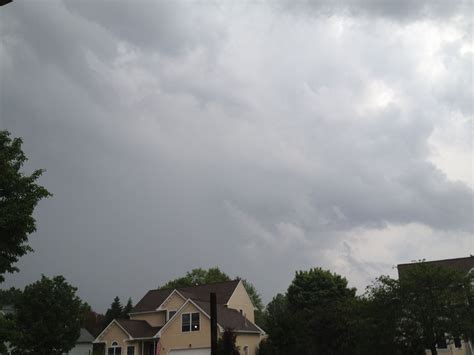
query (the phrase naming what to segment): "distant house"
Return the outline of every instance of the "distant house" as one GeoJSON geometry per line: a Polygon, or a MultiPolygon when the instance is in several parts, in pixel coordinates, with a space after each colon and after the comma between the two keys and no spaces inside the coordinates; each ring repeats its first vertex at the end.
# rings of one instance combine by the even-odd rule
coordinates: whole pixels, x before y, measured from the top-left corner
{"type": "Polygon", "coordinates": [[[67,355],[92,355],[94,337],[84,328],[80,328],[80,335],[78,339],[77,338],[75,347],[68,352],[67,355]]]}
{"type": "MultiPolygon", "coordinates": [[[[472,343],[463,341],[461,339],[457,339],[453,342],[449,342],[445,340],[441,340],[437,345],[438,354],[463,355],[470,355],[474,354],[474,348],[472,343]]],[[[441,267],[451,268],[466,274],[474,273],[474,256],[468,256],[470,257],[448,259],[429,261],[425,262],[425,263],[441,267]]],[[[397,265],[399,279],[403,277],[403,275],[415,265],[417,265],[417,261],[413,263],[409,263],[397,265]]],[[[428,349],[425,353],[432,354],[428,349]]]]}
{"type": "Polygon", "coordinates": [[[217,319],[219,336],[229,327],[236,335],[236,343],[242,355],[256,355],[260,341],[265,333],[254,322],[254,307],[241,280],[172,289],[159,289],[151,290],[139,301],[130,314],[130,319],[114,319],[94,341],[105,345],[106,355],[166,355],[204,355],[210,354],[210,306],[209,299],[211,291],[217,294],[217,319]]]}

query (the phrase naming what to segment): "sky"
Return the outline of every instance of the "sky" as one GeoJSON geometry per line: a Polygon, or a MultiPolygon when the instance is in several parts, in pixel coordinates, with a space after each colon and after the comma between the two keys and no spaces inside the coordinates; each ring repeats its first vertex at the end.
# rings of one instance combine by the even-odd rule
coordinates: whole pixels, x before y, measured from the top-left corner
{"type": "Polygon", "coordinates": [[[20,259],[20,272],[8,275],[2,287],[22,287],[42,277],[61,274],[78,289],[78,295],[102,313],[116,296],[136,302],[148,291],[193,268],[219,266],[227,275],[244,277],[254,284],[266,303],[288,287],[296,271],[319,267],[344,275],[360,294],[380,274],[396,275],[396,265],[416,260],[464,257],[474,253],[473,74],[473,4],[469,1],[382,1],[370,0],[334,1],[225,2],[219,1],[15,1],[0,9],[0,128],[24,139],[24,150],[29,158],[25,173],[41,167],[47,170],[39,181],[55,195],[40,202],[35,212],[38,231],[29,237],[35,251],[20,259]]]}

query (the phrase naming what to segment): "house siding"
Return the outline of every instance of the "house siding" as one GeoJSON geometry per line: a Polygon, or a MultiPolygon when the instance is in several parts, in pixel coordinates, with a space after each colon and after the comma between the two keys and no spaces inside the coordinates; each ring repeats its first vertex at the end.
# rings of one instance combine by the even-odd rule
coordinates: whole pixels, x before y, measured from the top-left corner
{"type": "Polygon", "coordinates": [[[171,295],[171,296],[161,307],[167,310],[176,310],[176,311],[181,307],[182,307],[185,302],[181,296],[175,293],[171,295]]]}
{"type": "Polygon", "coordinates": [[[239,348],[239,350],[240,354],[244,355],[244,347],[248,345],[249,351],[248,355],[256,355],[257,353],[258,347],[261,340],[261,335],[257,334],[237,334],[236,340],[236,344],[239,348]]]}
{"type": "Polygon", "coordinates": [[[105,330],[103,334],[97,339],[100,342],[104,342],[106,347],[108,347],[115,341],[121,346],[123,347],[125,343],[124,339],[125,340],[129,338],[129,337],[116,323],[112,323],[109,328],[105,330]]]}
{"type": "Polygon", "coordinates": [[[170,323],[161,336],[161,345],[163,354],[168,354],[171,349],[187,349],[206,348],[210,347],[210,320],[192,304],[188,303],[183,309],[179,311],[176,318],[170,323]],[[187,313],[190,312],[200,312],[200,330],[196,332],[182,332],[181,315],[183,313],[187,313]]]}
{"type": "Polygon", "coordinates": [[[250,321],[254,322],[254,307],[250,298],[241,280],[237,286],[227,304],[229,308],[232,308],[238,310],[242,309],[246,316],[250,321]]]}
{"type": "Polygon", "coordinates": [[[166,320],[166,312],[162,311],[158,312],[149,313],[135,314],[131,314],[130,317],[131,320],[143,320],[147,321],[150,325],[154,327],[158,326],[162,326],[165,324],[166,320]]]}

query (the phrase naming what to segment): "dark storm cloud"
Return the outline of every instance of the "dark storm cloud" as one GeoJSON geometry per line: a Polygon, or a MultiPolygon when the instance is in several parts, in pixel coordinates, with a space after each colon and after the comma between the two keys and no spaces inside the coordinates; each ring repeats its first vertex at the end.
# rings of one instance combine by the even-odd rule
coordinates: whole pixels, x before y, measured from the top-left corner
{"type": "MultiPolygon", "coordinates": [[[[354,277],[358,286],[388,269],[391,264],[429,256],[415,253],[423,246],[438,256],[450,258],[453,244],[466,246],[473,233],[472,209],[473,193],[470,182],[447,176],[448,168],[435,165],[431,159],[433,132],[443,130],[457,138],[456,149],[468,153],[469,145],[456,130],[472,120],[472,81],[464,74],[470,67],[469,35],[461,22],[418,24],[416,19],[441,12],[442,4],[415,4],[411,13],[407,2],[392,10],[382,2],[359,2],[360,11],[376,16],[411,19],[412,24],[368,23],[364,20],[323,17],[318,21],[298,21],[263,6],[249,7],[190,4],[183,2],[103,2],[29,3],[17,1],[1,10],[1,89],[0,126],[24,138],[30,166],[48,169],[42,181],[55,195],[38,207],[38,231],[31,239],[35,252],[20,261],[21,272],[10,277],[5,285],[23,285],[38,278],[40,274],[64,274],[93,306],[102,312],[116,294],[137,299],[147,290],[194,267],[219,265],[227,273],[250,278],[267,299],[287,285],[295,269],[321,265],[354,277]],[[436,240],[436,249],[425,238],[436,240]]],[[[453,160],[465,165],[465,160],[455,156],[453,160]]]]}
{"type": "Polygon", "coordinates": [[[387,1],[373,0],[334,0],[304,1],[292,1],[284,2],[284,10],[296,10],[328,16],[335,15],[362,16],[376,18],[384,18],[401,22],[416,21],[422,19],[432,19],[434,20],[447,19],[454,16],[472,11],[472,3],[467,0],[453,1],[433,0],[421,0],[417,1],[411,0],[387,1]]]}

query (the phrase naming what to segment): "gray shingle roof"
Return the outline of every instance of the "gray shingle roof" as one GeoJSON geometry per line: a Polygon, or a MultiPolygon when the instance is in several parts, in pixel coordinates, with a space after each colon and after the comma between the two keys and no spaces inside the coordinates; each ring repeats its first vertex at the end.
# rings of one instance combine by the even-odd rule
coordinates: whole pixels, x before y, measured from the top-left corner
{"type": "MultiPolygon", "coordinates": [[[[185,297],[205,301],[209,301],[210,293],[212,292],[216,293],[217,303],[220,304],[226,304],[232,295],[240,280],[231,281],[207,284],[188,287],[176,288],[185,297]]],[[[146,295],[136,304],[131,313],[140,312],[147,312],[156,310],[167,297],[172,293],[174,289],[157,289],[148,291],[146,295]]]]}
{"type": "Polygon", "coordinates": [[[78,339],[77,338],[76,343],[92,343],[94,339],[94,338],[85,328],[81,328],[80,331],[80,335],[78,339]]]}
{"type": "MultiPolygon", "coordinates": [[[[224,328],[228,328],[234,331],[240,331],[260,333],[260,330],[256,327],[254,323],[247,319],[238,311],[219,304],[217,307],[217,323],[224,328]]],[[[197,300],[192,300],[200,307],[210,316],[210,303],[208,302],[197,300]]]]}
{"type": "Polygon", "coordinates": [[[162,327],[152,327],[147,321],[143,320],[115,319],[133,338],[150,338],[154,336],[162,327]]]}

